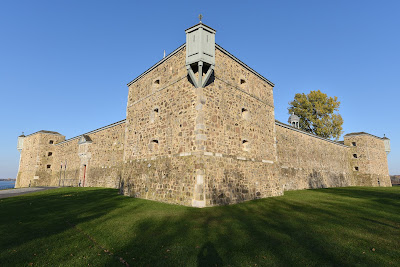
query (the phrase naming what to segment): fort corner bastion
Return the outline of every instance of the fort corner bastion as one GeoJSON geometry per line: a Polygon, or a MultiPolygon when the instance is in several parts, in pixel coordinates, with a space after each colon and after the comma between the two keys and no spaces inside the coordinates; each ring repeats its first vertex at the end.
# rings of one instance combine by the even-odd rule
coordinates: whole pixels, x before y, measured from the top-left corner
{"type": "Polygon", "coordinates": [[[120,188],[122,193],[129,196],[189,206],[200,207],[242,202],[248,200],[283,195],[285,190],[349,186],[391,186],[387,161],[390,145],[388,137],[381,138],[364,132],[346,134],[342,142],[331,141],[300,130],[296,122],[287,124],[275,120],[273,94],[274,84],[215,43],[215,30],[201,22],[186,30],[186,43],[178,48],[128,84],[129,89],[125,119],[70,139],[57,132],[43,130],[18,137],[18,149],[21,155],[16,187],[41,186],[75,186],[120,188]]]}

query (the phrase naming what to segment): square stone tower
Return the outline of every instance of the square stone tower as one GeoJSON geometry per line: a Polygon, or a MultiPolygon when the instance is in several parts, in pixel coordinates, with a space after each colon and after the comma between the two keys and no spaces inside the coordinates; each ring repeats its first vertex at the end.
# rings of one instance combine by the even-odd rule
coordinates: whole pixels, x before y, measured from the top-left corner
{"type": "Polygon", "coordinates": [[[240,202],[246,200],[284,194],[278,177],[273,96],[273,84],[215,43],[215,30],[204,24],[200,23],[186,30],[186,43],[128,84],[129,88],[125,137],[123,177],[124,191],[126,195],[192,206],[200,207],[240,202]]]}

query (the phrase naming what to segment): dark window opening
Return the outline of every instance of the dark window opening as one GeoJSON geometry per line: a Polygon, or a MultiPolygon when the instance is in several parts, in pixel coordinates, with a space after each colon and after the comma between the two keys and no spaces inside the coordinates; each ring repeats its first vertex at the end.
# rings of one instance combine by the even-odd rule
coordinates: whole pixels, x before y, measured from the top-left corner
{"type": "Polygon", "coordinates": [[[354,167],[355,171],[359,171],[359,167],[355,166],[357,167],[354,167]]]}
{"type": "Polygon", "coordinates": [[[158,144],[159,142],[159,141],[155,139],[153,140],[152,141],[152,142],[158,144]]]}
{"type": "Polygon", "coordinates": [[[355,158],[358,158],[357,154],[353,154],[354,159],[355,158]]]}
{"type": "Polygon", "coordinates": [[[53,144],[54,142],[55,141],[51,140],[50,139],[49,144],[53,144]]]}
{"type": "Polygon", "coordinates": [[[155,107],[154,112],[158,113],[160,111],[158,110],[160,109],[156,108],[155,107]]]}
{"type": "Polygon", "coordinates": [[[356,146],[356,142],[352,142],[352,146],[356,146]]]}
{"type": "Polygon", "coordinates": [[[240,84],[245,84],[247,82],[243,79],[240,79],[240,84]]]}
{"type": "Polygon", "coordinates": [[[52,156],[52,152],[48,152],[48,156],[52,156]]]}
{"type": "Polygon", "coordinates": [[[243,145],[244,144],[248,142],[247,140],[242,140],[243,145]]]}
{"type": "Polygon", "coordinates": [[[159,85],[160,84],[160,80],[158,79],[154,81],[154,84],[159,85]]]}
{"type": "Polygon", "coordinates": [[[246,108],[242,108],[242,113],[248,111],[246,108]]]}
{"type": "Polygon", "coordinates": [[[51,167],[51,165],[47,165],[47,169],[50,169],[51,167]]]}

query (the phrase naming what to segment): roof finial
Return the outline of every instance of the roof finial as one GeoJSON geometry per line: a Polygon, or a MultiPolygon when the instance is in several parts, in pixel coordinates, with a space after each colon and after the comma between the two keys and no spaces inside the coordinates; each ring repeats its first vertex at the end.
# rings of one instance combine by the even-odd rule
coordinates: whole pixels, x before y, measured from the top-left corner
{"type": "Polygon", "coordinates": [[[200,21],[201,24],[203,22],[201,21],[203,17],[202,13],[201,15],[200,13],[198,17],[200,21]]]}
{"type": "Polygon", "coordinates": [[[166,54],[166,51],[164,50],[163,58],[165,58],[166,54]]]}

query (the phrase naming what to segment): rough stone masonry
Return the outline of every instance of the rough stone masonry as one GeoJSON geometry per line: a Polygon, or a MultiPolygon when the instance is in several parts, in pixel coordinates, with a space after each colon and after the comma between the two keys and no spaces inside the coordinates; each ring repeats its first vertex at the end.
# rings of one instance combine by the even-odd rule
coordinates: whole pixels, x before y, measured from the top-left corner
{"type": "Polygon", "coordinates": [[[248,200],[282,195],[286,190],[348,186],[391,186],[388,170],[387,154],[390,150],[388,137],[381,138],[364,132],[347,134],[342,142],[336,142],[302,131],[289,121],[290,125],[276,121],[274,117],[273,84],[227,51],[215,43],[215,30],[202,22],[186,30],[186,43],[178,48],[128,84],[129,89],[126,114],[126,119],[67,140],[61,134],[51,131],[41,131],[18,138],[18,145],[21,155],[16,187],[41,186],[83,186],[120,188],[121,193],[129,196],[196,207],[202,207],[242,202],[248,200]]]}

